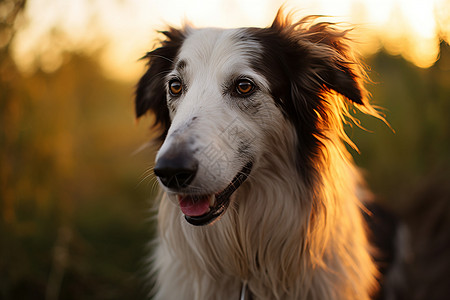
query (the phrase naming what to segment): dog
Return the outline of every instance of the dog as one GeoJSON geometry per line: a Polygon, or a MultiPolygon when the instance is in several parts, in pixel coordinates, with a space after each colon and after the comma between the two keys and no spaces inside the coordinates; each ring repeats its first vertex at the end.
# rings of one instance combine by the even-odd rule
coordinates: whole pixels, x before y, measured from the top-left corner
{"type": "Polygon", "coordinates": [[[347,31],[316,16],[308,16],[296,22],[280,8],[272,25],[266,28],[240,28],[236,29],[198,28],[188,25],[178,29],[171,27],[165,31],[160,46],[143,57],[148,61],[147,70],[137,84],[135,102],[136,118],[151,112],[160,148],[156,156],[154,171],[163,190],[157,215],[158,229],[153,264],[156,279],[154,299],[359,299],[369,299],[377,288],[377,269],[373,261],[363,218],[364,182],[344,144],[353,144],[343,130],[343,122],[351,118],[349,108],[382,118],[369,102],[364,83],[367,78],[364,68],[353,53],[347,31]]]}

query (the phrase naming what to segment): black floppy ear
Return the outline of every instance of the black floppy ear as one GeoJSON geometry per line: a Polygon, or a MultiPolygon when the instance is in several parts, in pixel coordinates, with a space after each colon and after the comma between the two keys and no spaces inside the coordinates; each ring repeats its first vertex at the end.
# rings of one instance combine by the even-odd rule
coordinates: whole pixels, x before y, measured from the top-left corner
{"type": "Polygon", "coordinates": [[[143,58],[148,60],[148,68],[145,74],[142,76],[137,85],[135,95],[135,109],[136,119],[148,112],[152,112],[155,117],[153,127],[159,127],[162,131],[160,138],[164,138],[170,126],[170,120],[169,111],[166,102],[165,75],[173,68],[174,60],[184,39],[184,32],[171,28],[167,31],[162,32],[166,37],[161,46],[153,51],[146,54],[143,58]]]}
{"type": "MultiPolygon", "coordinates": [[[[312,23],[313,24],[307,28],[303,34],[305,41],[299,41],[307,50],[311,59],[311,69],[316,76],[321,85],[344,96],[349,100],[357,104],[363,105],[367,105],[366,99],[367,93],[363,84],[366,78],[363,66],[354,55],[350,39],[347,36],[350,30],[341,30],[334,24],[327,22],[312,23]]],[[[309,17],[314,19],[318,17],[309,17]]]]}
{"type": "Polygon", "coordinates": [[[356,70],[357,71],[352,70],[344,65],[337,64],[327,67],[322,77],[324,85],[328,88],[335,91],[340,94],[344,96],[348,99],[357,104],[363,105],[366,91],[365,90],[362,83],[363,79],[363,76],[360,71],[356,70]]]}

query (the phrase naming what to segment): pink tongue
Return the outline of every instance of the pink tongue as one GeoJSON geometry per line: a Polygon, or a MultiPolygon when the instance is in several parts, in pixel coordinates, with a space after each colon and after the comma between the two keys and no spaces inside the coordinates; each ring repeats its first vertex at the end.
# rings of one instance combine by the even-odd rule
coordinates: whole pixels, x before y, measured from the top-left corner
{"type": "Polygon", "coordinates": [[[206,214],[209,210],[209,197],[211,196],[199,196],[195,197],[189,196],[184,196],[178,195],[178,199],[180,207],[182,211],[185,215],[194,217],[196,216],[200,216],[206,214]]]}

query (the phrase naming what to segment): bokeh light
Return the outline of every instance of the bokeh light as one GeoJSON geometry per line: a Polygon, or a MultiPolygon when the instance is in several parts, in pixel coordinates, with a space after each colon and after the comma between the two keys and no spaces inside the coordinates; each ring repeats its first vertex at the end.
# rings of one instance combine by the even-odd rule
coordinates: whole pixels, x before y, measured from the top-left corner
{"type": "Polygon", "coordinates": [[[244,26],[266,26],[270,24],[278,8],[283,5],[289,10],[297,10],[299,16],[314,14],[333,16],[333,20],[354,24],[362,37],[360,47],[363,54],[373,54],[383,46],[390,54],[401,55],[419,67],[426,68],[434,64],[439,54],[439,44],[442,39],[450,41],[449,0],[342,0],[338,1],[328,0],[307,1],[303,0],[292,1],[246,0],[212,0],[208,1],[198,0],[160,0],[146,1],[142,0],[116,1],[97,0],[93,1],[81,0],[56,1],[52,0],[30,0],[27,4],[21,27],[14,42],[14,56],[19,67],[26,72],[33,72],[37,67],[49,72],[56,70],[64,61],[64,53],[69,51],[100,52],[102,65],[107,74],[112,77],[127,80],[135,80],[143,67],[135,61],[154,46],[154,41],[157,36],[156,30],[164,29],[166,25],[181,26],[187,21],[197,26],[231,27],[244,26]]]}

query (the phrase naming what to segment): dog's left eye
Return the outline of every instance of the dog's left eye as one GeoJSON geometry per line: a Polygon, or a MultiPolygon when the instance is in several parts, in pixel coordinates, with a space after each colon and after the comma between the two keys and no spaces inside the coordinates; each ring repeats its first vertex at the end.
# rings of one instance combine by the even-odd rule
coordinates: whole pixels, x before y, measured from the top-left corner
{"type": "Polygon", "coordinates": [[[250,80],[246,79],[240,79],[236,84],[236,90],[239,95],[247,95],[254,91],[255,86],[250,80]]]}
{"type": "Polygon", "coordinates": [[[169,89],[170,93],[174,96],[177,96],[181,94],[182,90],[182,85],[180,81],[176,79],[169,81],[169,89]]]}

